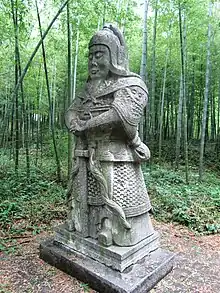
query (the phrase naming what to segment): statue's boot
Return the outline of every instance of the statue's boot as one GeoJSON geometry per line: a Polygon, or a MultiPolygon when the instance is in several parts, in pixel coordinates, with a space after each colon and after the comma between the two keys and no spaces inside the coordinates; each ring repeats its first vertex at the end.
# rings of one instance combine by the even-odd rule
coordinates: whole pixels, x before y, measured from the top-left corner
{"type": "Polygon", "coordinates": [[[104,246],[111,246],[112,244],[112,224],[109,218],[104,218],[102,221],[102,228],[99,234],[98,239],[99,243],[104,246]]]}

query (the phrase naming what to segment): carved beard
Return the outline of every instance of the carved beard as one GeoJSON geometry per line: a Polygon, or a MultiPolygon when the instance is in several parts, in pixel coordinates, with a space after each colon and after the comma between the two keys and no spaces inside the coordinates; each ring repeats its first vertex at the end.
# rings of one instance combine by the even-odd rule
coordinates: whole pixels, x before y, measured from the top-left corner
{"type": "Polygon", "coordinates": [[[94,92],[98,91],[98,89],[99,91],[101,86],[101,88],[105,88],[106,86],[105,80],[101,79],[91,79],[88,84],[88,87],[89,91],[94,92]]]}

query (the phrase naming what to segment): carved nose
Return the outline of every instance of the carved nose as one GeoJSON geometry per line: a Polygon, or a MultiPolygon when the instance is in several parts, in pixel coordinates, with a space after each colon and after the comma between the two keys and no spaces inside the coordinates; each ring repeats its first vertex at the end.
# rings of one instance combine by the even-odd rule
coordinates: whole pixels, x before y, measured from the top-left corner
{"type": "Polygon", "coordinates": [[[93,58],[91,63],[93,66],[97,66],[97,63],[95,59],[93,58]]]}
{"type": "Polygon", "coordinates": [[[97,65],[97,61],[95,55],[93,55],[91,59],[91,65],[97,65]]]}

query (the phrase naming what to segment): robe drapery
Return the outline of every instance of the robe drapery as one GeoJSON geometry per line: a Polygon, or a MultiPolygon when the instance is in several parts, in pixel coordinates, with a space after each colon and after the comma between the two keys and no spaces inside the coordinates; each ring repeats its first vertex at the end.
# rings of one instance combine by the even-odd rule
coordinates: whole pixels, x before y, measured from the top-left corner
{"type": "MultiPolygon", "coordinates": [[[[148,92],[144,83],[138,76],[132,76],[118,78],[117,80],[111,79],[107,81],[99,89],[93,92],[88,83],[83,93],[79,95],[67,111],[66,116],[66,124],[69,129],[72,123],[79,121],[87,121],[87,127],[83,133],[77,137],[74,153],[74,159],[82,157],[86,158],[88,167],[88,184],[87,188],[88,192],[88,206],[95,207],[107,206],[113,214],[118,214],[123,226],[129,230],[130,226],[126,220],[127,218],[136,217],[149,211],[151,207],[142,172],[140,163],[149,159],[150,155],[148,147],[140,140],[138,132],[138,125],[143,114],[143,110],[147,103],[148,92]]],[[[74,190],[69,194],[74,197],[74,190]]]]}

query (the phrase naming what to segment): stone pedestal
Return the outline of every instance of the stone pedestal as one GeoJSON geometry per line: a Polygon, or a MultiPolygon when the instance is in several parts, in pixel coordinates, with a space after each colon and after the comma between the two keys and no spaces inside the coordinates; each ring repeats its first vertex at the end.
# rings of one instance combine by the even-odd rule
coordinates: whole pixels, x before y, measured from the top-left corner
{"type": "Polygon", "coordinates": [[[79,233],[69,232],[65,223],[57,228],[55,228],[55,232],[54,243],[63,247],[70,251],[74,252],[78,252],[91,258],[112,268],[121,272],[147,255],[153,251],[159,248],[159,236],[158,232],[154,232],[148,237],[139,242],[135,245],[131,246],[124,246],[122,247],[114,245],[107,247],[100,245],[97,240],[90,237],[82,237],[79,233]]]}
{"type": "MultiPolygon", "coordinates": [[[[111,268],[81,253],[69,249],[65,246],[57,242],[53,239],[49,239],[40,245],[40,257],[45,261],[72,276],[75,277],[85,283],[88,283],[90,287],[101,293],[144,293],[148,292],[165,276],[172,270],[174,253],[169,252],[158,249],[139,260],[134,264],[131,265],[121,272],[111,268]]],[[[102,255],[106,255],[105,250],[102,255]]]]}

